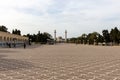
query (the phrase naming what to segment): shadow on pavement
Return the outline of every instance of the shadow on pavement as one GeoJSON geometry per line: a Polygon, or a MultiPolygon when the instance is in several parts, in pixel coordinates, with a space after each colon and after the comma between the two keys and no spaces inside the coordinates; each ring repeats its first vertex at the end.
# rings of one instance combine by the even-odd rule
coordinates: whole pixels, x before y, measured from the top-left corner
{"type": "Polygon", "coordinates": [[[8,57],[4,55],[0,55],[0,71],[5,71],[12,70],[25,69],[33,68],[34,66],[33,67],[32,63],[25,61],[18,60],[14,59],[7,59],[3,57],[8,57]]]}

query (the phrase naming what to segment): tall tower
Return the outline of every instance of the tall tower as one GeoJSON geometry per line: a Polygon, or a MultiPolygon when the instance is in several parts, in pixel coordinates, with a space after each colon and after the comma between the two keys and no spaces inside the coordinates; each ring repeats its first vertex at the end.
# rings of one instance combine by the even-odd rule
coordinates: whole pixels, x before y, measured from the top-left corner
{"type": "Polygon", "coordinates": [[[56,43],[56,30],[54,30],[54,40],[56,43]]]}
{"type": "Polygon", "coordinates": [[[65,30],[65,42],[67,42],[67,30],[65,30]]]}

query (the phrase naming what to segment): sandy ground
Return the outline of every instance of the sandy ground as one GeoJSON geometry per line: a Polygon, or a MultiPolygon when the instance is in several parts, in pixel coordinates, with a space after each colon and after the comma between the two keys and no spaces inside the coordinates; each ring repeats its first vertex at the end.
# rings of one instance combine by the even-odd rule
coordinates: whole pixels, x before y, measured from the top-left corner
{"type": "Polygon", "coordinates": [[[26,49],[20,48],[10,48],[12,49],[6,48],[0,48],[0,80],[120,80],[120,46],[92,46],[84,45],[66,44],[59,44],[55,45],[45,45],[33,47],[30,47],[26,49]]]}

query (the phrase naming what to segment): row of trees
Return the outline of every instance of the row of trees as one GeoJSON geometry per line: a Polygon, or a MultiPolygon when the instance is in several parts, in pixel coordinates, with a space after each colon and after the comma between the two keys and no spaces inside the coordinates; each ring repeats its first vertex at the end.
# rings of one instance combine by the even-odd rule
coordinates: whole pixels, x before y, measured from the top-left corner
{"type": "MultiPolygon", "coordinates": [[[[36,34],[31,34],[33,35],[29,34],[23,36],[29,37],[29,41],[33,42],[42,43],[47,43],[48,40],[53,40],[51,35],[50,34],[46,32],[42,33],[40,33],[40,31],[36,34]]],[[[7,27],[2,25],[1,27],[0,25],[0,31],[4,32],[8,32],[8,28],[7,27]]],[[[21,31],[17,29],[13,29],[12,32],[12,34],[21,35],[21,31]]]]}
{"type": "MultiPolygon", "coordinates": [[[[116,44],[116,45],[120,43],[120,30],[116,27],[112,29],[111,29],[110,33],[108,30],[103,30],[102,33],[103,34],[101,34],[97,32],[95,32],[87,34],[83,34],[79,37],[75,38],[72,38],[68,41],[74,43],[88,44],[92,44],[96,43],[96,44],[100,43],[104,43],[109,44],[109,43],[116,44]]],[[[23,35],[29,37],[29,39],[31,42],[46,43],[47,43],[48,40],[53,40],[52,36],[48,33],[47,32],[41,33],[40,34],[40,30],[37,34],[34,34],[30,35],[32,34],[23,35]]],[[[13,29],[12,34],[14,34],[21,35],[21,31],[17,29],[13,29]]],[[[8,28],[7,27],[2,25],[1,27],[0,25],[0,31],[7,32],[8,28]]]]}
{"type": "MultiPolygon", "coordinates": [[[[0,25],[0,31],[4,32],[8,32],[8,28],[6,26],[2,25],[1,27],[0,25]]],[[[17,29],[13,29],[12,31],[12,35],[13,34],[21,35],[21,31],[17,29]]]]}
{"type": "Polygon", "coordinates": [[[21,35],[21,31],[17,29],[13,29],[12,31],[12,35],[13,34],[21,35]]]}
{"type": "Polygon", "coordinates": [[[34,34],[30,35],[32,34],[23,35],[29,37],[30,42],[34,42],[44,44],[46,44],[48,40],[53,40],[52,36],[48,33],[47,32],[41,33],[40,32],[39,30],[37,34],[34,34]]]}
{"type": "Polygon", "coordinates": [[[100,43],[104,43],[108,44],[111,43],[116,45],[120,43],[120,30],[116,27],[112,29],[111,29],[110,33],[108,30],[103,30],[102,33],[103,34],[101,34],[97,32],[95,32],[87,34],[83,34],[79,37],[75,38],[72,38],[68,41],[74,43],[88,44],[92,44],[96,43],[96,44],[100,43]]]}

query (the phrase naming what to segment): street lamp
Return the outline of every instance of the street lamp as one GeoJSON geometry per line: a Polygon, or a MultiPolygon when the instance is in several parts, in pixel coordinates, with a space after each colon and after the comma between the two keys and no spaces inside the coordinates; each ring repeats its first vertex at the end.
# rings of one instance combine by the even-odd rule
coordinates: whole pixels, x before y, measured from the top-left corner
{"type": "Polygon", "coordinates": [[[55,29],[54,31],[54,44],[56,44],[56,33],[57,33],[55,29]]]}

